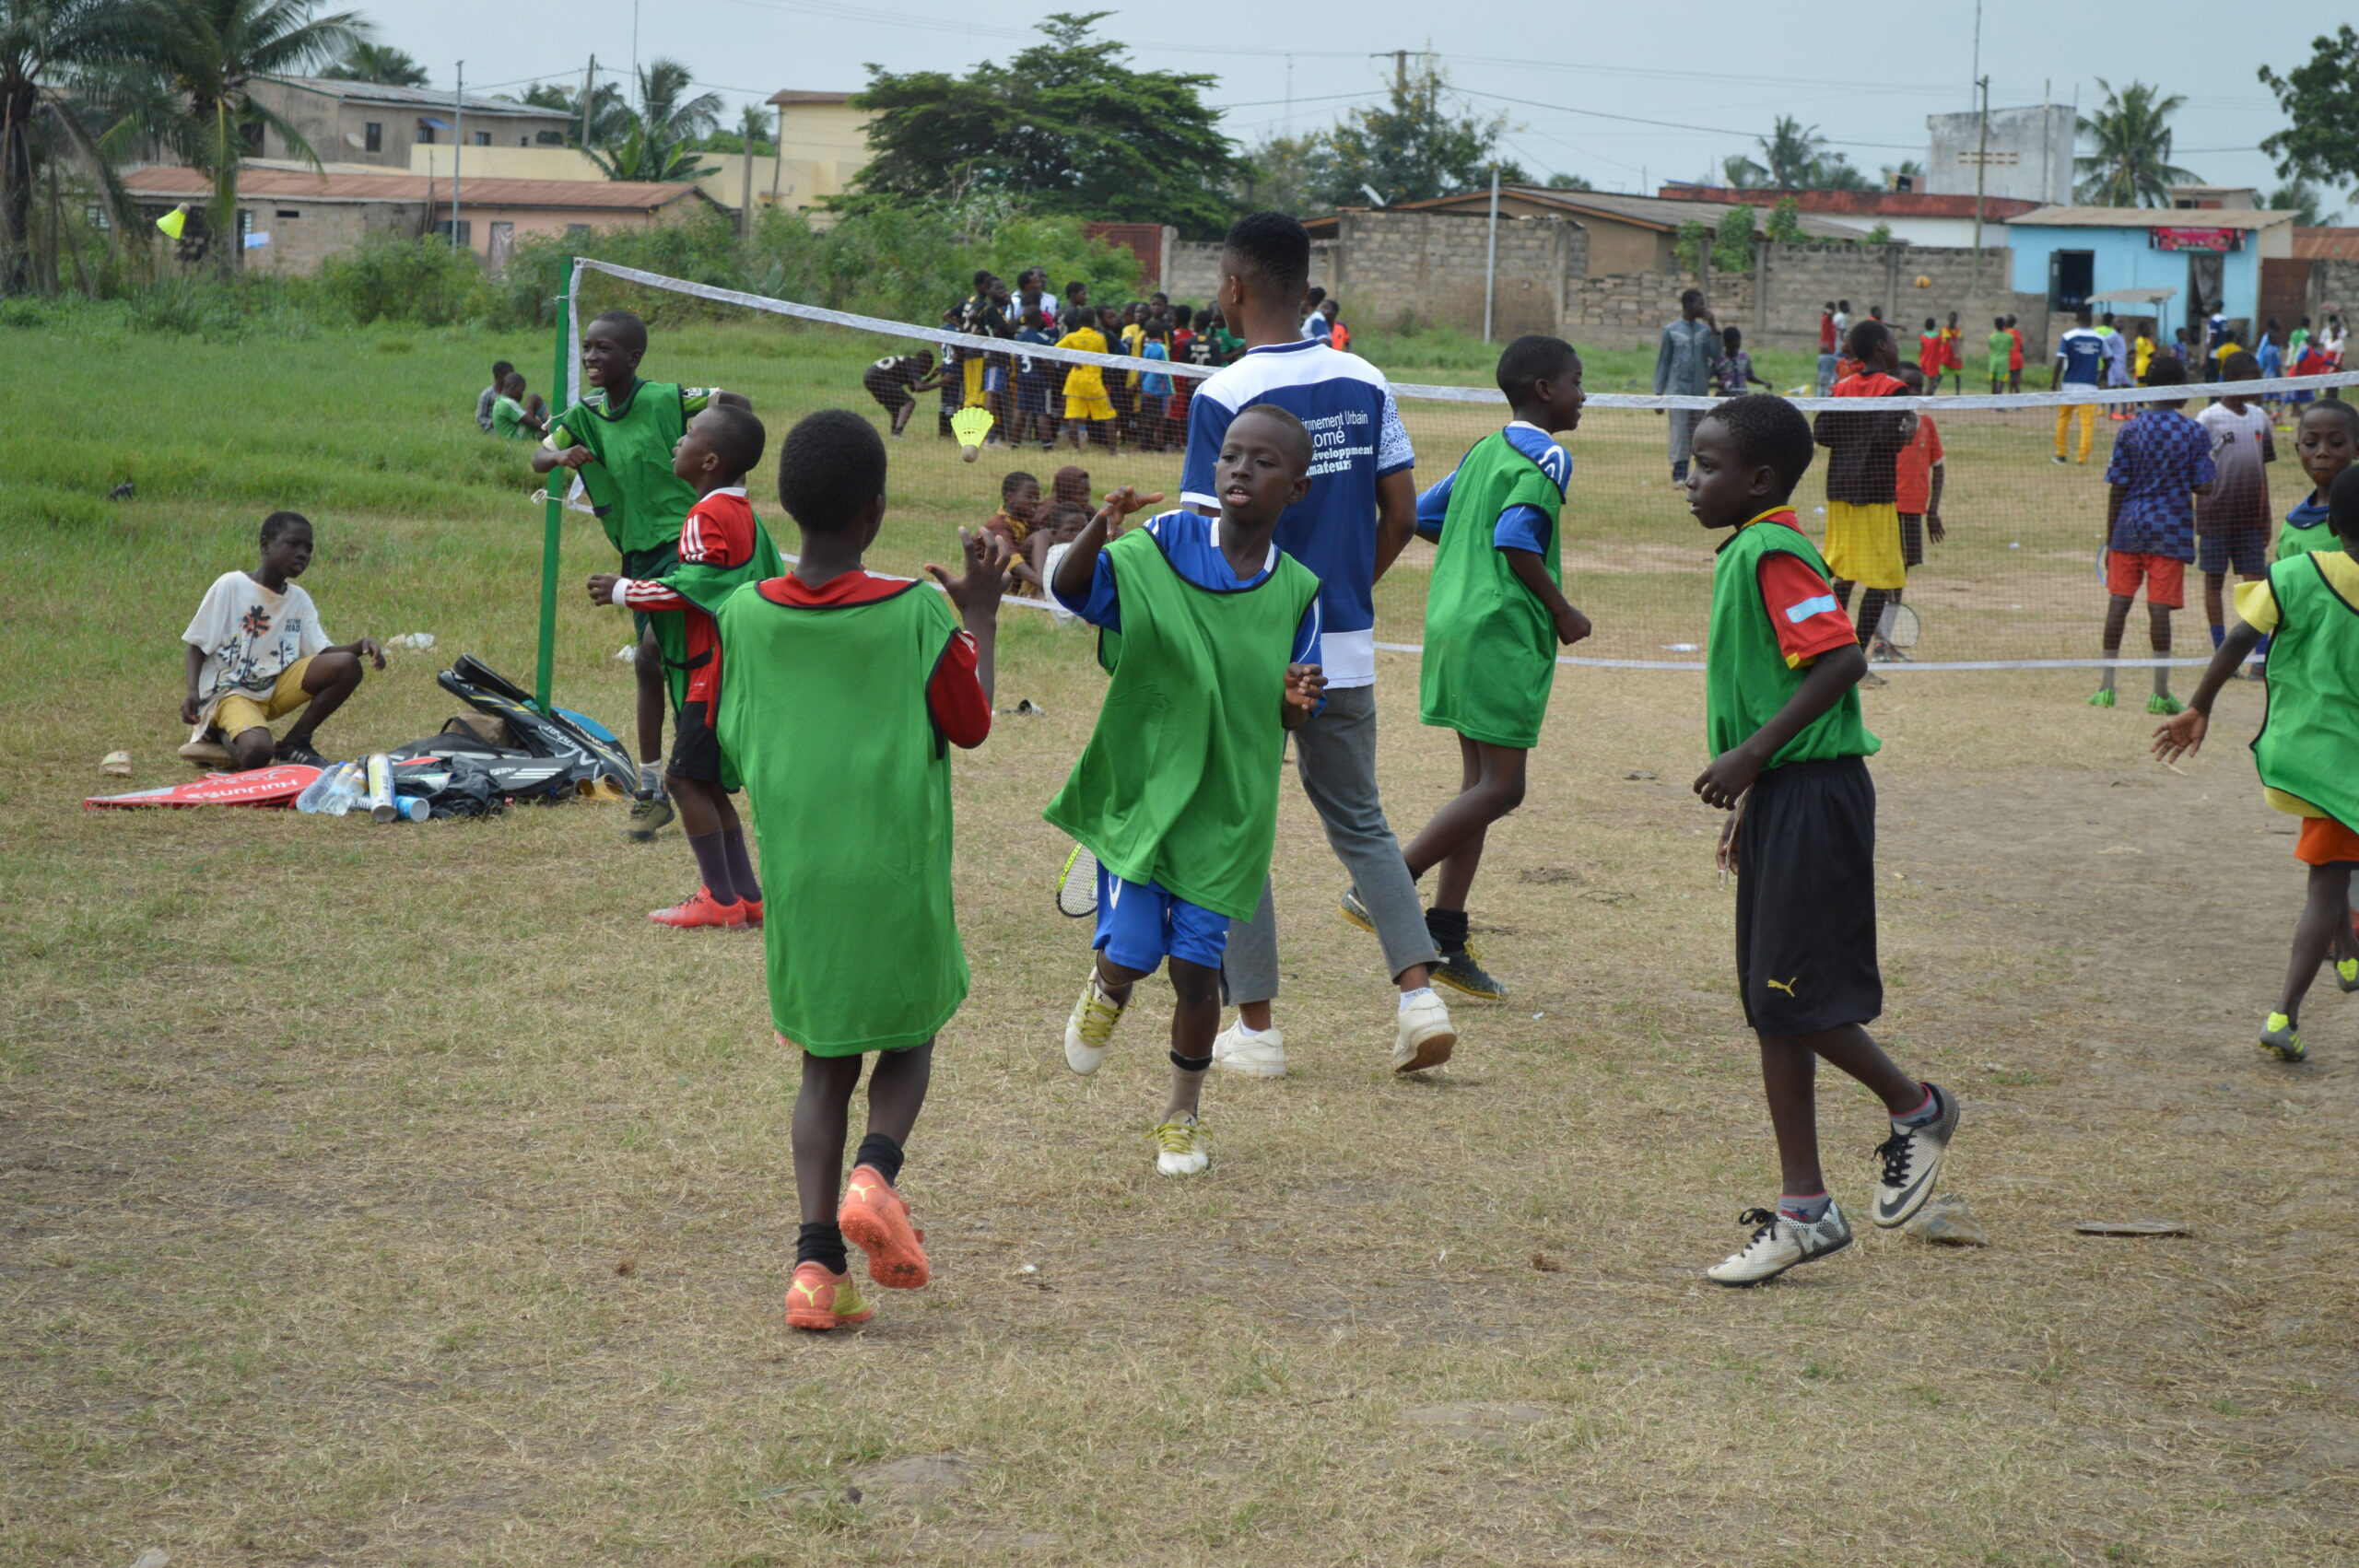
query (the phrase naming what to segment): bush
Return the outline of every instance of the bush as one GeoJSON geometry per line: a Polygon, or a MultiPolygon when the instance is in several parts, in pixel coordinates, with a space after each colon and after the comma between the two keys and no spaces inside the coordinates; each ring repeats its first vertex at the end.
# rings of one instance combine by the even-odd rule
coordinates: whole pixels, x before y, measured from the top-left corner
{"type": "Polygon", "coordinates": [[[329,258],[320,269],[316,285],[323,301],[361,325],[384,320],[436,327],[480,320],[492,315],[500,303],[473,253],[435,236],[412,239],[379,233],[343,255],[329,258]]]}

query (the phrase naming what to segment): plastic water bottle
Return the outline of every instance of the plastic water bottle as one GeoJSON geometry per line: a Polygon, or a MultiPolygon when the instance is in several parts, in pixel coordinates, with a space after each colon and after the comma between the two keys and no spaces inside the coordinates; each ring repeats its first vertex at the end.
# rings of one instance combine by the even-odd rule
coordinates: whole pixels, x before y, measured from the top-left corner
{"type": "Polygon", "coordinates": [[[296,802],[298,811],[341,817],[346,814],[359,798],[362,786],[361,766],[354,762],[344,762],[334,765],[322,772],[316,779],[302,791],[296,802]]]}
{"type": "Polygon", "coordinates": [[[399,812],[396,806],[391,759],[384,754],[371,754],[365,760],[364,799],[373,819],[380,824],[390,823],[398,819],[399,812]]]}

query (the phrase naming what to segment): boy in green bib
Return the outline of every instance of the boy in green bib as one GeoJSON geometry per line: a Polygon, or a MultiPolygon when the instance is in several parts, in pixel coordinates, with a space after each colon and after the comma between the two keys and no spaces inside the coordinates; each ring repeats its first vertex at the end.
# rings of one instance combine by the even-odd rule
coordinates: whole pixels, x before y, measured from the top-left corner
{"type": "Polygon", "coordinates": [[[2275,544],[2275,559],[2283,560],[2319,549],[2337,550],[2344,547],[2329,524],[2328,497],[2331,486],[2359,455],[2359,405],[2338,399],[2323,399],[2306,405],[2295,427],[2296,459],[2314,486],[2312,494],[2290,510],[2275,544]]]}
{"type": "Polygon", "coordinates": [[[2359,867],[2359,562],[2348,552],[2359,534],[2359,471],[2345,467],[2325,493],[2331,541],[2278,560],[2264,579],[2237,586],[2235,603],[2241,623],[2228,632],[2187,708],[2156,729],[2153,752],[2166,764],[2201,748],[2217,692],[2267,637],[2268,700],[2261,729],[2250,744],[2268,803],[2302,820],[2294,855],[2309,868],[2306,903],[2295,929],[2289,968],[2277,1007],[2264,1020],[2258,1045],[2288,1062],[2306,1059],[2299,1031],[2300,1007],[2321,963],[2331,957],[2340,989],[2359,991],[2359,944],[2353,940],[2349,898],[2352,875],[2359,867]]]}
{"type": "Polygon", "coordinates": [[[774,901],[763,919],[769,1004],[780,1044],[803,1053],[792,1141],[802,1220],[785,1315],[790,1327],[824,1331],[873,1316],[849,1275],[847,1241],[863,1249],[871,1281],[894,1289],[924,1285],[931,1270],[896,1181],[929,1082],[933,1038],[967,996],[969,979],[953,910],[949,746],[977,747],[991,730],[996,617],[1009,552],[989,533],[962,537],[963,576],[928,566],[947,597],[921,581],[870,574],[862,564],[886,514],[884,440],[863,415],[829,409],[801,420],[779,448],[778,497],[800,532],[800,559],[792,574],[740,586],[712,611],[723,654],[717,727],[721,746],[742,778],[765,874],[792,895],[774,901]],[[848,1186],[842,1177],[850,1098],[872,1053],[867,1127],[848,1186]]]}
{"type": "Polygon", "coordinates": [[[1174,994],[1168,1102],[1155,1133],[1159,1174],[1195,1175],[1210,1163],[1199,1101],[1220,1020],[1222,967],[1230,921],[1253,916],[1270,871],[1285,735],[1320,708],[1319,579],[1273,544],[1279,515],[1307,494],[1313,446],[1299,418],[1263,404],[1242,411],[1226,431],[1214,470],[1220,515],[1173,509],[1108,543],[1120,519],[1163,497],[1119,488],[1061,559],[1050,586],[1063,607],[1101,628],[1100,661],[1111,678],[1091,740],[1044,816],[1090,850],[1099,866],[1095,964],[1064,1031],[1065,1061],[1078,1074],[1096,1072],[1135,983],[1168,962],[1174,994]]]}
{"type": "Polygon", "coordinates": [[[1736,531],[1716,552],[1707,647],[1707,732],[1713,761],[1693,786],[1706,804],[1732,813],[1720,835],[1719,863],[1737,872],[1736,943],[1741,999],[1755,1036],[1785,1187],[1776,1208],[1747,1210],[1739,1223],[1755,1227],[1745,1247],[1706,1272],[1727,1286],[1753,1286],[1850,1244],[1849,1223],[1825,1191],[1815,1126],[1815,1064],[1823,1059],[1878,1094],[1891,1117],[1872,1216],[1881,1228],[1902,1225],[1930,1199],[1960,1113],[1953,1096],[1900,1071],[1863,1027],[1881,1012],[1874,907],[1874,794],[1863,759],[1881,744],[1864,727],[1857,691],[1867,660],[1828,579],[1826,563],[1798,526],[1789,499],[1813,459],[1812,423],[1782,398],[1756,393],[1719,404],[1696,429],[1686,493],[1700,525],[1736,531]]]}
{"type": "Polygon", "coordinates": [[[1490,825],[1518,808],[1524,797],[1528,753],[1536,744],[1556,671],[1556,649],[1589,636],[1591,623],[1563,594],[1558,523],[1572,462],[1555,436],[1578,427],[1584,400],[1581,362],[1570,345],[1552,336],[1527,335],[1510,343],[1498,362],[1496,379],[1514,415],[1507,427],[1477,443],[1450,474],[1418,497],[1418,531],[1437,544],[1426,613],[1420,692],[1422,722],[1456,731],[1461,754],[1462,789],[1402,851],[1414,881],[1438,865],[1438,884],[1425,919],[1439,957],[1430,979],[1477,998],[1505,999],[1508,989],[1484,970],[1468,942],[1467,902],[1490,825]]]}
{"type": "MultiPolygon", "coordinates": [[[[583,333],[582,376],[592,390],[554,421],[531,466],[542,475],[562,465],[578,475],[611,543],[621,554],[620,576],[637,580],[664,577],[675,563],[681,524],[698,497],[693,486],[673,474],[673,453],[691,417],[714,403],[751,409],[750,402],[737,393],[642,380],[636,372],[649,345],[645,324],[631,312],[616,310],[596,315],[583,333]]],[[[627,837],[644,843],[671,820],[675,812],[662,787],[663,731],[666,699],[675,710],[685,698],[685,629],[679,613],[636,611],[637,727],[640,769],[639,794],[630,810],[627,837]]]]}

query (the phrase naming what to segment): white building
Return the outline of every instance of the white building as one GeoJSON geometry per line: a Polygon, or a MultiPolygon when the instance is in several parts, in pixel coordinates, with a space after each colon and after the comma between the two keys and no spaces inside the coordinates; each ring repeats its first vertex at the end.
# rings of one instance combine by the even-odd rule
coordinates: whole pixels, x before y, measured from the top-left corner
{"type": "Polygon", "coordinates": [[[2012,198],[2048,205],[2071,202],[2077,114],[2069,104],[1989,110],[1987,146],[1980,111],[1930,115],[1926,121],[1931,136],[1925,190],[1932,193],[1973,195],[1980,170],[1985,196],[2012,198]]]}

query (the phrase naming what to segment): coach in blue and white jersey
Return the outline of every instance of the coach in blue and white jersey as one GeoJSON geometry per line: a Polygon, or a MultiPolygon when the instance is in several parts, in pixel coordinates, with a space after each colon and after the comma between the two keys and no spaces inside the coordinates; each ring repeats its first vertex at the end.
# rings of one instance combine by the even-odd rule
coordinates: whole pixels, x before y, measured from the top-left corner
{"type": "MultiPolygon", "coordinates": [[[[1320,578],[1326,707],[1294,735],[1299,777],[1351,881],[1343,901],[1344,917],[1377,933],[1402,996],[1391,1062],[1396,1071],[1417,1071],[1447,1060],[1457,1039],[1446,1008],[1426,982],[1436,954],[1414,886],[1382,811],[1377,786],[1373,588],[1415,532],[1414,456],[1383,374],[1360,357],[1300,335],[1300,307],[1308,279],[1311,243],[1298,220],[1268,211],[1242,218],[1227,233],[1221,261],[1216,302],[1249,346],[1240,359],[1198,384],[1189,403],[1189,437],[1182,474],[1182,504],[1216,516],[1215,467],[1230,422],[1250,405],[1272,404],[1299,417],[1314,441],[1309,494],[1280,518],[1275,542],[1320,578]]],[[[1273,907],[1267,889],[1255,919],[1233,924],[1224,974],[1239,1019],[1215,1042],[1217,1064],[1247,1075],[1274,1077],[1286,1071],[1283,1040],[1269,1013],[1280,980],[1273,907]]]]}

